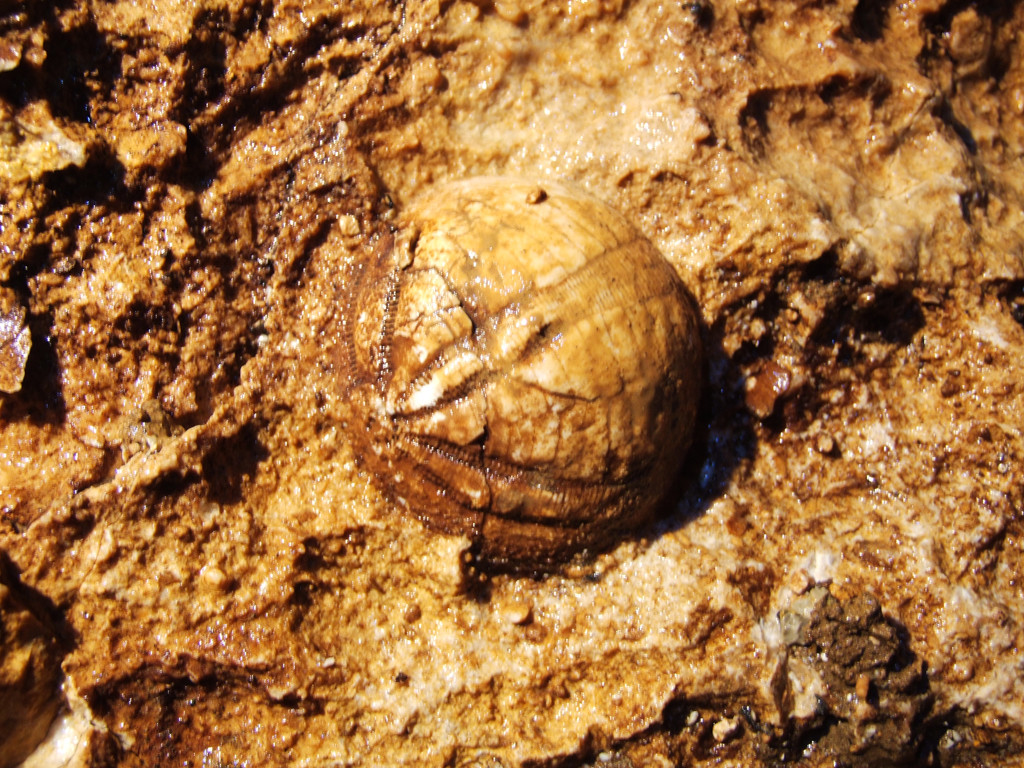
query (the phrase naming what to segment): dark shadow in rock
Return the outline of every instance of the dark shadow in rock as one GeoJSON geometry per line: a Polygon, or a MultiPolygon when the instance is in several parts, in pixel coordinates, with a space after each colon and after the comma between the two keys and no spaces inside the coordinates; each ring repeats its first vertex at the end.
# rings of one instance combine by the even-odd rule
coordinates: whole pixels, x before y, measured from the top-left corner
{"type": "Polygon", "coordinates": [[[28,317],[28,324],[31,334],[31,346],[25,365],[25,371],[21,389],[16,393],[5,395],[0,410],[0,416],[11,422],[25,420],[37,426],[62,424],[66,416],[66,405],[62,390],[59,363],[51,334],[52,328],[52,317],[28,317]]]}
{"type": "Polygon", "coordinates": [[[702,327],[704,354],[702,378],[705,383],[694,431],[694,438],[676,484],[664,502],[658,521],[649,532],[653,537],[679,529],[700,516],[727,488],[738,465],[752,454],[755,438],[751,416],[744,403],[744,378],[737,364],[736,356],[731,356],[723,349],[724,323],[718,323],[712,328],[702,327]]]}
{"type": "Polygon", "coordinates": [[[878,40],[882,37],[891,0],[859,0],[853,12],[851,27],[854,34],[859,38],[867,42],[873,42],[878,40]]]}
{"type": "Polygon", "coordinates": [[[234,504],[242,501],[246,485],[256,476],[260,465],[270,454],[260,440],[261,427],[250,421],[229,438],[220,441],[207,452],[202,461],[202,474],[209,486],[208,499],[221,504],[234,504]]]}

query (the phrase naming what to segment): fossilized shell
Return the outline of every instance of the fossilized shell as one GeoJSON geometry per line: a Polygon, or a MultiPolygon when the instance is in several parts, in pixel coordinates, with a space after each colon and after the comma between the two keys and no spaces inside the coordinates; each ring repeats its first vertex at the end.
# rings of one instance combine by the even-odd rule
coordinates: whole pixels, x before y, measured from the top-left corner
{"type": "Polygon", "coordinates": [[[650,518],[676,476],[691,439],[699,395],[701,355],[698,326],[691,299],[670,264],[624,217],[589,195],[562,184],[503,177],[480,177],[441,186],[413,203],[400,216],[398,234],[376,252],[354,291],[344,320],[342,362],[348,375],[345,394],[358,416],[359,459],[384,483],[392,498],[434,529],[470,536],[483,563],[510,569],[542,569],[566,562],[579,552],[603,549],[650,518]]]}

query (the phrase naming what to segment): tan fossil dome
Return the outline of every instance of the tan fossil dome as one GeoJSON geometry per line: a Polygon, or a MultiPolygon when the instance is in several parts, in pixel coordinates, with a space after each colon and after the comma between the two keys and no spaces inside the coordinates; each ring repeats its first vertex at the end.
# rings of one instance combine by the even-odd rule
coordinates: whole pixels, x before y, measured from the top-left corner
{"type": "Polygon", "coordinates": [[[551,566],[581,551],[608,546],[620,532],[647,521],[673,481],[689,442],[699,396],[701,346],[695,313],[686,290],[668,262],[624,217],[593,197],[563,184],[505,177],[479,177],[439,186],[411,204],[401,217],[399,235],[363,277],[351,311],[346,363],[354,402],[365,421],[363,459],[395,497],[433,528],[470,536],[485,563],[513,569],[551,566]]]}

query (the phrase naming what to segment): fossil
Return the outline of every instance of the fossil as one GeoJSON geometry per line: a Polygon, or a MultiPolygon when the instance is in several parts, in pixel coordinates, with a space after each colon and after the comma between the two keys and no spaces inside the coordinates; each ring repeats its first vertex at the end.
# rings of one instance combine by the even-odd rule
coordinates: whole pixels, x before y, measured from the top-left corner
{"type": "Polygon", "coordinates": [[[513,570],[547,569],[609,546],[651,519],[676,477],[691,440],[700,389],[701,351],[698,325],[692,300],[670,264],[624,217],[589,195],[564,184],[505,177],[479,177],[435,187],[401,212],[396,233],[381,243],[352,290],[343,319],[341,363],[346,373],[344,394],[356,416],[359,461],[379,478],[392,498],[435,530],[469,536],[484,567],[513,570]]]}

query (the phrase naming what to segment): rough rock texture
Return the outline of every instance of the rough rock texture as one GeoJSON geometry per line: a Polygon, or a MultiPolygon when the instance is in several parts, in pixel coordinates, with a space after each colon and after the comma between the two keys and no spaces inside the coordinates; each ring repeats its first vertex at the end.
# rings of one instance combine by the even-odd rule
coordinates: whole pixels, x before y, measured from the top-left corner
{"type": "Polygon", "coordinates": [[[0,766],[11,766],[21,763],[44,737],[59,708],[60,652],[44,600],[36,600],[19,588],[6,559],[0,559],[0,690],[4,694],[0,702],[0,766]]]}
{"type": "MultiPolygon", "coordinates": [[[[1022,596],[1024,435],[1024,2],[743,0],[684,3],[602,0],[386,3],[279,0],[14,1],[0,4],[0,540],[14,593],[37,595],[61,623],[61,712],[34,764],[153,765],[774,765],[1016,765],[1024,743],[1024,600],[1022,596]],[[546,578],[499,576],[478,584],[464,568],[468,539],[435,533],[397,511],[355,461],[353,435],[330,356],[345,279],[391,231],[397,209],[437,182],[494,172],[568,179],[620,210],[663,252],[700,303],[709,370],[699,434],[673,510],[602,558],[546,578]]],[[[38,646],[30,632],[4,638],[0,670],[38,646]]],[[[3,746],[38,738],[33,716],[3,746]]],[[[4,628],[22,621],[22,607],[0,605],[4,628]]]]}

